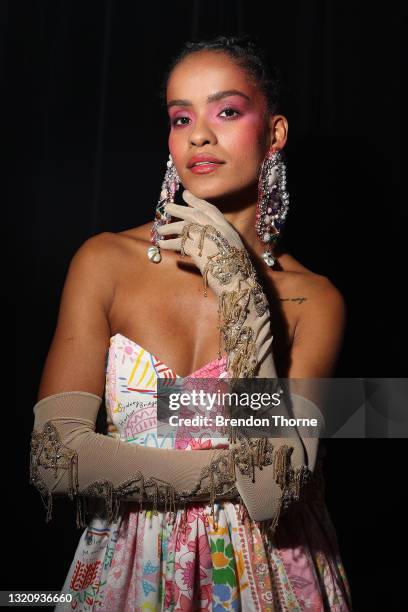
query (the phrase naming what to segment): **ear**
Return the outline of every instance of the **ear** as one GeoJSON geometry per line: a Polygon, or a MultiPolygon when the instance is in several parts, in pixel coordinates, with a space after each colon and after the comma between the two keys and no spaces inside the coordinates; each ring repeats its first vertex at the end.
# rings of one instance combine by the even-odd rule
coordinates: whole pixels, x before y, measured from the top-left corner
{"type": "Polygon", "coordinates": [[[288,135],[288,122],[286,118],[282,115],[273,115],[271,114],[267,120],[268,128],[268,141],[269,149],[273,147],[273,148],[277,150],[283,149],[286,144],[288,135]]]}

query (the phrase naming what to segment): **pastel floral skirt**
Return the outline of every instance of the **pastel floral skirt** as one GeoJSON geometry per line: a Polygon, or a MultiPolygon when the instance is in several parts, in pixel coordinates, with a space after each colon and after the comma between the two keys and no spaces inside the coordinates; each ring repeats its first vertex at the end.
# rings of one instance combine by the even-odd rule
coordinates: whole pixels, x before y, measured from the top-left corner
{"type": "Polygon", "coordinates": [[[55,610],[100,611],[113,612],[206,610],[216,612],[228,610],[261,611],[311,610],[315,612],[330,610],[340,612],[351,611],[349,587],[338,550],[335,532],[325,506],[299,503],[288,510],[280,519],[280,523],[274,535],[263,533],[259,524],[252,521],[238,503],[222,502],[215,505],[215,514],[211,517],[211,506],[192,505],[175,513],[140,510],[138,504],[126,504],[117,521],[108,523],[101,512],[95,512],[81,538],[62,591],[72,595],[71,604],[58,605],[55,610]]]}

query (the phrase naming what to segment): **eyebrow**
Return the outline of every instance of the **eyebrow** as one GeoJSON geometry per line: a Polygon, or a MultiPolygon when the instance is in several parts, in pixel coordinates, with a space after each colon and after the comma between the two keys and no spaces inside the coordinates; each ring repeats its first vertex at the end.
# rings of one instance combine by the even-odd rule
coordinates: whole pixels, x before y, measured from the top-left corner
{"type": "MultiPolygon", "coordinates": [[[[249,101],[251,100],[247,95],[240,91],[235,89],[230,90],[226,90],[217,92],[207,97],[207,103],[209,103],[220,100],[226,97],[239,95],[249,101]]],[[[174,106],[192,106],[192,101],[185,99],[176,99],[171,101],[167,104],[167,108],[174,106]]]]}

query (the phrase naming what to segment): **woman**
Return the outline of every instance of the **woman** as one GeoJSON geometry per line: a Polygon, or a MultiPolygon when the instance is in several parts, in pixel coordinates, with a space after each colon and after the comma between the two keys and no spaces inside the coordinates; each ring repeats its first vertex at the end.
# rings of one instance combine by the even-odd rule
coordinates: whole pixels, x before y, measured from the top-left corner
{"type": "Polygon", "coordinates": [[[257,445],[223,444],[189,435],[173,439],[159,438],[154,393],[158,378],[286,377],[291,378],[331,377],[344,331],[345,309],[342,296],[328,279],[306,269],[275,242],[287,210],[283,164],[278,156],[287,141],[287,118],[277,113],[278,89],[276,80],[269,78],[260,53],[250,41],[220,37],[210,42],[188,45],[173,62],[165,84],[170,123],[169,160],[153,231],[150,223],[116,234],[105,232],[86,241],[73,258],[64,288],[57,327],[41,380],[32,446],[31,477],[40,492],[52,500],[51,491],[105,499],[106,506],[93,502],[90,521],[82,536],[63,589],[73,598],[67,609],[88,610],[350,610],[350,596],[333,529],[322,499],[314,444],[295,436],[290,450],[279,440],[257,445]],[[105,384],[109,435],[96,439],[93,431],[105,384]],[[266,192],[276,184],[280,210],[261,208],[266,192]],[[298,500],[302,479],[314,471],[312,493],[298,500]],[[185,189],[183,207],[170,202],[180,181],[185,189]],[[235,313],[244,314],[245,326],[236,331],[235,313]],[[154,503],[146,509],[136,502],[140,497],[154,503]],[[203,278],[211,289],[202,297],[203,278]],[[51,487],[51,471],[60,477],[51,487]],[[220,337],[226,354],[220,355],[220,337]],[[232,458],[235,470],[226,469],[232,458]],[[180,220],[170,224],[171,214],[180,220]]]}

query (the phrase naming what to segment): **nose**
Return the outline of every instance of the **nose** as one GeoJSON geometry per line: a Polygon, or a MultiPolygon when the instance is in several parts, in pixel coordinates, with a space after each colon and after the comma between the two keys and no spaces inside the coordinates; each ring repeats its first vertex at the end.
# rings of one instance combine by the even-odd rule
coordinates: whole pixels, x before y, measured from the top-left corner
{"type": "Polygon", "coordinates": [[[217,141],[216,136],[205,121],[197,119],[191,131],[190,136],[190,143],[198,147],[202,147],[206,144],[215,144],[217,141]]]}

